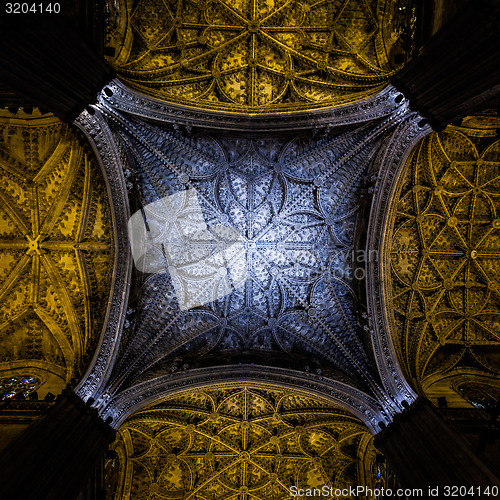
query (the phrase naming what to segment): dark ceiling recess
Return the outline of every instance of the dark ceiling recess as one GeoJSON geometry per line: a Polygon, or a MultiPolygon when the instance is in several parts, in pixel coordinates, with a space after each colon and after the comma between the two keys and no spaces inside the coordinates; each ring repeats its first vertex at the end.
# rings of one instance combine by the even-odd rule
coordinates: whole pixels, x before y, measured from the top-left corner
{"type": "Polygon", "coordinates": [[[439,29],[432,37],[424,43],[419,54],[402,70],[393,78],[392,83],[404,93],[410,100],[412,107],[428,120],[435,130],[441,130],[447,125],[478,110],[490,107],[500,93],[500,67],[498,63],[500,54],[500,3],[492,0],[483,0],[468,4],[454,16],[455,8],[450,13],[446,10],[434,12],[434,24],[432,30],[439,29]],[[448,18],[452,18],[441,28],[440,17],[448,18]]]}
{"type": "Polygon", "coordinates": [[[35,13],[18,15],[8,14],[4,11],[0,16],[0,30],[3,35],[0,41],[0,64],[2,68],[0,79],[0,104],[19,107],[34,105],[51,111],[56,115],[66,121],[71,121],[90,103],[94,102],[98,91],[115,75],[102,58],[104,50],[102,44],[102,22],[99,8],[94,6],[94,2],[67,2],[60,13],[35,13]]]}

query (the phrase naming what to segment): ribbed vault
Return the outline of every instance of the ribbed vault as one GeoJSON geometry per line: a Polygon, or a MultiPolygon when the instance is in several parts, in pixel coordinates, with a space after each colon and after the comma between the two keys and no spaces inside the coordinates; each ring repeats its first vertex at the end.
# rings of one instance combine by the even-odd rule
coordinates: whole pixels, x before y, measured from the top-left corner
{"type": "Polygon", "coordinates": [[[32,115],[20,113],[15,116],[6,111],[0,112],[0,374],[3,386],[10,383],[13,387],[5,393],[29,391],[29,385],[42,385],[42,392],[50,391],[57,393],[71,380],[83,376],[99,340],[105,316],[112,275],[114,252],[113,227],[105,183],[96,157],[81,135],[51,115],[42,116],[36,109],[32,115]],[[27,379],[23,390],[22,379],[27,379]]]}
{"type": "MultiPolygon", "coordinates": [[[[268,373],[286,387],[315,389],[312,377],[318,377],[317,392],[353,411],[374,432],[380,422],[389,422],[403,399],[411,400],[412,395],[403,391],[392,393],[388,379],[399,385],[399,373],[381,372],[360,313],[367,260],[362,239],[365,214],[359,208],[369,200],[368,184],[375,181],[377,151],[395,134],[418,128],[403,98],[391,87],[359,105],[349,105],[323,113],[321,130],[306,130],[305,114],[297,123],[281,117],[270,121],[250,120],[252,132],[244,132],[239,116],[209,121],[208,112],[203,119],[204,128],[190,125],[191,115],[173,120],[172,107],[133,92],[117,81],[104,88],[94,109],[83,114],[79,123],[96,141],[105,165],[120,165],[117,180],[130,208],[127,248],[132,248],[133,268],[126,314],[120,334],[112,364],[103,356],[77,390],[83,398],[94,398],[101,414],[118,425],[146,401],[175,392],[175,387],[201,386],[229,377],[233,366],[241,380],[259,380],[268,373]],[[238,251],[221,259],[219,234],[236,235],[238,251]],[[197,299],[198,292],[204,300],[185,301],[186,290],[197,299]],[[210,233],[211,241],[195,238],[210,233]],[[241,270],[235,273],[234,258],[241,270]],[[216,267],[211,258],[221,260],[216,267]]],[[[110,335],[106,345],[117,345],[110,335]]]]}
{"type": "Polygon", "coordinates": [[[377,480],[373,476],[374,452],[369,431],[359,420],[328,402],[307,394],[270,386],[243,383],[182,392],[143,409],[132,416],[121,426],[116,442],[111,446],[117,456],[107,462],[108,497],[122,500],[165,499],[172,498],[197,499],[254,499],[265,500],[290,498],[290,486],[301,488],[346,487],[377,480]]]}
{"type": "Polygon", "coordinates": [[[500,301],[498,275],[500,258],[500,143],[498,136],[500,121],[494,114],[466,118],[459,126],[449,126],[442,133],[433,133],[423,139],[412,152],[400,181],[398,200],[393,206],[394,228],[391,233],[391,266],[390,285],[393,335],[401,364],[418,391],[433,397],[446,394],[457,404],[484,400],[484,383],[498,381],[500,346],[500,301]],[[473,382],[477,387],[477,396],[472,396],[473,382]],[[469,380],[463,380],[465,373],[469,380]]]}
{"type": "MultiPolygon", "coordinates": [[[[357,325],[355,281],[363,277],[364,256],[355,254],[354,235],[363,176],[373,153],[373,144],[391,125],[390,119],[347,131],[339,129],[314,138],[307,134],[251,136],[202,132],[187,133],[121,113],[109,106],[105,115],[118,144],[122,145],[129,162],[126,172],[131,202],[148,234],[160,223],[165,245],[185,229],[186,219],[173,220],[168,214],[160,221],[148,207],[161,199],[191,190],[196,192],[204,220],[209,228],[231,228],[241,236],[241,257],[247,269],[246,279],[224,296],[184,310],[176,287],[190,283],[202,287],[207,264],[205,258],[192,260],[189,271],[161,260],[161,254],[169,252],[157,242],[160,268],[144,273],[135,262],[134,296],[129,305],[129,316],[123,333],[121,354],[114,368],[109,392],[123,390],[132,384],[153,379],[156,373],[174,372],[180,364],[193,368],[219,364],[221,359],[262,364],[312,371],[372,392],[377,390],[377,376],[357,325]]],[[[193,251],[188,241],[180,253],[190,255],[193,251]]]]}
{"type": "Polygon", "coordinates": [[[337,105],[362,99],[381,90],[393,72],[388,55],[398,42],[391,23],[396,2],[368,1],[363,0],[307,1],[284,0],[274,1],[244,0],[233,2],[218,0],[140,0],[121,6],[117,26],[110,33],[110,44],[116,46],[116,55],[110,59],[121,79],[136,90],[157,98],[200,108],[249,113],[264,113],[310,109],[337,105]]]}

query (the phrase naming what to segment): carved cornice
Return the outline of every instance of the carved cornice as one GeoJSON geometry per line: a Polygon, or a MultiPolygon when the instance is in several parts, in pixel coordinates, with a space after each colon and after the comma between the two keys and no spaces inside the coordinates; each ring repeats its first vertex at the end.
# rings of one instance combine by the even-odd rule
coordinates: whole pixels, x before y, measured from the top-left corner
{"type": "Polygon", "coordinates": [[[127,223],[129,216],[128,197],[122,167],[125,163],[121,152],[113,139],[108,126],[98,111],[93,115],[84,110],[74,122],[86,135],[99,158],[100,163],[107,185],[111,206],[116,247],[112,289],[102,336],[95,356],[90,367],[85,376],[74,391],[85,401],[89,398],[95,398],[101,390],[110,374],[116,355],[121,331],[123,326],[130,285],[130,277],[132,264],[127,232],[127,223]]]}
{"type": "Polygon", "coordinates": [[[398,90],[389,85],[380,92],[360,101],[331,108],[301,112],[262,115],[258,114],[252,115],[206,110],[169,103],[141,94],[131,89],[115,78],[98,96],[98,103],[106,103],[118,111],[122,111],[139,117],[151,119],[165,123],[172,123],[180,126],[193,127],[200,127],[219,130],[255,132],[279,132],[318,129],[334,127],[347,127],[382,118],[391,114],[401,107],[401,103],[394,100],[401,94],[398,90]]]}
{"type": "Polygon", "coordinates": [[[122,422],[137,411],[153,401],[158,401],[164,396],[189,389],[215,385],[227,385],[232,383],[245,381],[268,386],[272,385],[291,388],[325,398],[332,401],[361,419],[374,434],[379,431],[379,421],[387,424],[391,421],[391,417],[374,398],[361,391],[339,382],[316,375],[308,375],[294,370],[241,364],[201,369],[189,370],[180,374],[165,375],[132,387],[112,397],[108,394],[103,394],[101,398],[96,404],[103,419],[113,417],[112,427],[118,429],[122,422]]]}
{"type": "Polygon", "coordinates": [[[395,191],[398,178],[404,166],[406,158],[416,143],[431,130],[419,114],[408,112],[406,117],[388,139],[384,149],[377,161],[380,173],[375,189],[370,216],[367,238],[367,256],[372,250],[378,258],[369,260],[367,270],[368,278],[366,284],[367,288],[368,314],[370,320],[372,342],[379,372],[386,391],[397,403],[394,411],[402,410],[401,401],[405,400],[410,403],[417,397],[405,379],[399,364],[391,336],[391,330],[387,315],[390,302],[387,290],[384,286],[384,277],[386,273],[390,273],[390,249],[385,247],[385,239],[387,228],[392,226],[392,222],[390,210],[391,201],[395,191]]]}

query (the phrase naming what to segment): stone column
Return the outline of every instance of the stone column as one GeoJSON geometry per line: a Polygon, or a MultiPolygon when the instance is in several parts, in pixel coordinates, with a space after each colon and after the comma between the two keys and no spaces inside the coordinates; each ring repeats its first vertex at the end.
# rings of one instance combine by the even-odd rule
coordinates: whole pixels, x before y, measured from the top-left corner
{"type": "Polygon", "coordinates": [[[389,464],[404,488],[423,488],[426,493],[429,487],[452,485],[477,486],[485,487],[495,485],[500,487],[500,481],[469,448],[465,438],[450,429],[427,399],[421,399],[395,418],[391,425],[376,436],[375,446],[384,453],[389,464]]]}
{"type": "Polygon", "coordinates": [[[98,91],[113,78],[114,72],[103,59],[90,48],[84,39],[63,14],[35,14],[17,15],[4,13],[2,8],[0,15],[0,79],[2,83],[31,104],[52,112],[65,121],[71,121],[89,104],[94,102],[98,91]]]}
{"type": "Polygon", "coordinates": [[[441,130],[448,124],[473,113],[484,109],[500,96],[500,4],[495,0],[477,0],[469,4],[424,44],[419,55],[408,63],[393,79],[393,84],[409,98],[411,106],[429,121],[435,130],[441,130]]]}
{"type": "Polygon", "coordinates": [[[115,432],[98,415],[96,410],[86,406],[80,398],[71,392],[65,391],[60,399],[45,416],[35,422],[14,442],[5,449],[0,456],[0,499],[5,500],[71,500],[77,497],[94,469],[97,462],[115,437],[115,432]]]}

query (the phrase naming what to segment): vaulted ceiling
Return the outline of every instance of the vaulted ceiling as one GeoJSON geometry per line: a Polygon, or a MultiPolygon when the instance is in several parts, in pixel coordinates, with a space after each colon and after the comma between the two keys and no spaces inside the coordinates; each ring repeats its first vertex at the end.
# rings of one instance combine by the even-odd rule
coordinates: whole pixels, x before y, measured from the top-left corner
{"type": "Polygon", "coordinates": [[[360,421],[326,401],[293,391],[262,385],[240,384],[185,392],[168,398],[161,403],[150,405],[134,415],[121,427],[116,441],[112,446],[116,456],[107,460],[106,480],[110,498],[131,499],[141,498],[228,499],[285,499],[290,497],[290,488],[342,488],[365,483],[367,478],[375,483],[375,455],[370,433],[360,421]]]}
{"type": "MultiPolygon", "coordinates": [[[[83,136],[50,114],[42,116],[36,109],[31,116],[21,112],[15,116],[6,110],[0,113],[0,377],[9,379],[17,374],[29,379],[34,376],[43,387],[42,392],[52,391],[57,393],[73,380],[73,385],[86,371],[99,340],[104,322],[112,274],[114,254],[113,226],[105,182],[96,158],[83,136]]],[[[23,392],[22,383],[18,390],[23,392]]]]}
{"type": "Polygon", "coordinates": [[[398,41],[394,29],[395,1],[308,1],[139,0],[119,3],[118,20],[107,41],[117,52],[110,59],[121,81],[111,82],[75,122],[93,142],[99,161],[81,133],[48,115],[0,115],[0,379],[2,394],[46,388],[55,392],[90,369],[75,391],[121,429],[113,447],[118,457],[107,460],[109,492],[117,498],[289,498],[289,486],[371,484],[374,453],[370,437],[415,395],[400,376],[401,371],[419,395],[451,395],[455,405],[466,406],[498,393],[499,285],[496,277],[500,248],[498,117],[472,117],[422,139],[402,165],[411,145],[427,131],[400,93],[388,85],[398,41]],[[213,270],[187,235],[190,223],[222,241],[226,227],[235,233],[246,278],[236,286],[231,266],[224,261],[212,299],[185,308],[178,289],[203,288],[213,270]],[[155,255],[154,270],[132,258],[132,215],[155,255]],[[371,272],[366,231],[380,232],[374,259],[389,263],[383,276],[371,272]],[[374,282],[388,322],[384,324],[366,292],[374,282]],[[187,192],[195,201],[179,216],[172,207],[187,192]],[[177,238],[183,245],[168,247],[177,238]]]}
{"type": "Polygon", "coordinates": [[[460,125],[449,126],[445,131],[428,135],[417,145],[408,159],[400,184],[398,200],[394,202],[394,227],[391,237],[391,277],[390,286],[393,308],[392,327],[401,363],[413,384],[424,394],[431,396],[448,394],[451,401],[464,404],[457,395],[465,391],[469,401],[484,402],[485,396],[480,385],[495,384],[500,372],[500,291],[498,277],[500,261],[500,144],[498,138],[500,120],[493,114],[466,118],[460,125]],[[477,397],[470,394],[473,381],[478,384],[477,397]]]}
{"type": "Polygon", "coordinates": [[[395,49],[397,37],[391,24],[396,2],[384,2],[360,0],[310,1],[281,0],[277,1],[241,0],[234,2],[219,0],[139,0],[128,7],[128,23],[122,22],[112,34],[110,44],[116,47],[116,55],[111,60],[121,79],[136,90],[164,100],[199,107],[236,112],[265,113],[332,106],[361,99],[380,91],[394,71],[389,62],[389,53],[395,49]]]}
{"type": "MultiPolygon", "coordinates": [[[[193,308],[183,309],[175,287],[186,271],[170,264],[149,275],[135,266],[135,300],[129,304],[130,320],[122,339],[123,350],[111,380],[116,388],[154,377],[154,371],[169,369],[176,358],[197,355],[188,363],[195,366],[217,364],[218,356],[211,361],[209,354],[246,362],[260,360],[265,363],[316,367],[330,376],[370,390],[376,382],[376,370],[371,364],[362,342],[355,315],[354,271],[357,265],[354,246],[355,222],[357,218],[361,180],[372,152],[370,145],[379,132],[376,125],[364,126],[349,132],[333,132],[317,139],[305,134],[255,136],[251,137],[202,133],[184,134],[125,115],[109,113],[110,126],[117,140],[124,146],[129,162],[129,198],[143,207],[188,188],[196,192],[204,219],[209,228],[234,228],[242,239],[241,257],[246,264],[247,278],[225,296],[193,308]]],[[[195,259],[184,279],[186,283],[206,275],[207,259],[195,259]]],[[[172,240],[175,231],[186,231],[187,218],[179,218],[172,227],[162,221],[165,245],[172,240]]],[[[191,253],[192,241],[183,242],[182,252],[191,253]]],[[[146,210],[144,219],[149,226],[157,223],[146,210]]]]}

